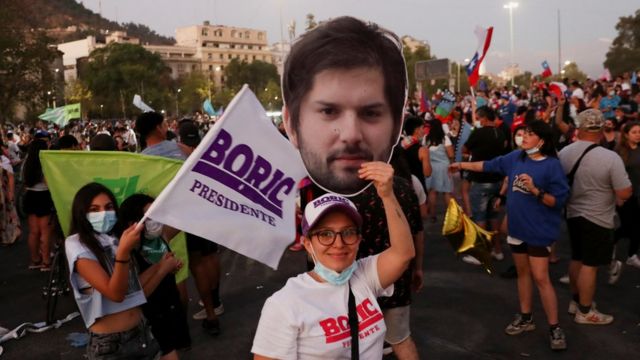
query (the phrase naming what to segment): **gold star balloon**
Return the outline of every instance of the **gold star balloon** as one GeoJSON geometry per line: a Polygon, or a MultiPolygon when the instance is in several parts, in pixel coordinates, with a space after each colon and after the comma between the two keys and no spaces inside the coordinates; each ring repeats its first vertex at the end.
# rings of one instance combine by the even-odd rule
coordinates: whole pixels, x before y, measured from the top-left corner
{"type": "Polygon", "coordinates": [[[451,199],[446,212],[442,231],[444,236],[448,239],[457,254],[464,255],[471,255],[480,261],[483,267],[489,274],[493,274],[493,265],[490,253],[492,245],[491,239],[495,233],[483,229],[473,222],[463,211],[455,199],[451,199]]]}

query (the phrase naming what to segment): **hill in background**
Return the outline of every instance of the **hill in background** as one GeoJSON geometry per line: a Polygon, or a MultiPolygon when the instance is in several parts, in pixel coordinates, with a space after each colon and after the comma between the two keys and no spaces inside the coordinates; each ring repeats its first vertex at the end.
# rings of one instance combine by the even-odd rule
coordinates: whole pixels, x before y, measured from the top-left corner
{"type": "Polygon", "coordinates": [[[1,0],[15,2],[29,15],[29,22],[31,26],[45,30],[48,36],[52,38],[57,42],[64,42],[82,39],[89,35],[102,36],[107,31],[126,31],[128,36],[139,38],[142,44],[170,45],[176,43],[173,38],[160,35],[145,25],[132,23],[126,23],[122,24],[106,19],[90,10],[74,0],[1,0]]]}

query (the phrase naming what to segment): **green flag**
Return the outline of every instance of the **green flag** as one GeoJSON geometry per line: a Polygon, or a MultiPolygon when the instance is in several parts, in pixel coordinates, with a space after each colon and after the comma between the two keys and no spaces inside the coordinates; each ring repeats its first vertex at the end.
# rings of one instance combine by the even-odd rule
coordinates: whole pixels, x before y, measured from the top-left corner
{"type": "Polygon", "coordinates": [[[64,106],[65,118],[66,123],[73,119],[80,119],[81,117],[81,108],[80,103],[77,103],[73,104],[69,104],[64,106]]]}
{"type": "MultiPolygon", "coordinates": [[[[71,208],[74,196],[81,187],[91,182],[101,183],[111,190],[119,203],[134,193],[144,193],[156,198],[181,167],[182,161],[160,157],[123,152],[99,151],[88,152],[84,151],[41,151],[40,156],[43,172],[51,194],[63,232],[68,236],[71,217],[71,208]]],[[[176,276],[176,281],[183,281],[188,275],[188,264],[184,234],[182,233],[171,241],[171,248],[183,263],[183,267],[176,276]]]]}
{"type": "Polygon", "coordinates": [[[70,120],[75,119],[81,118],[81,108],[80,103],[75,103],[66,105],[52,109],[48,109],[42,114],[38,116],[42,120],[56,124],[61,127],[66,126],[70,120]]]}

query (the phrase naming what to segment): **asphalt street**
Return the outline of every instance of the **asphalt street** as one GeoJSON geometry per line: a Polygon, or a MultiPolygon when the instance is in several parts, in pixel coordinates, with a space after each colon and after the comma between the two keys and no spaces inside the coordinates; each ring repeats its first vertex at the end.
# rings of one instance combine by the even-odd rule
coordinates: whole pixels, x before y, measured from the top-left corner
{"type": "MultiPolygon", "coordinates": [[[[414,296],[412,308],[412,332],[422,359],[637,359],[640,352],[640,270],[626,266],[618,284],[607,285],[606,268],[600,272],[596,299],[599,310],[616,316],[613,324],[606,326],[576,325],[566,311],[570,299],[569,288],[556,280],[566,272],[569,256],[568,242],[565,236],[559,242],[560,263],[551,266],[552,278],[557,291],[560,309],[560,322],[567,335],[568,350],[556,354],[549,349],[548,330],[537,293],[534,299],[534,319],[538,329],[515,337],[506,335],[503,330],[518,310],[516,280],[487,275],[480,267],[464,263],[454,254],[450,245],[441,234],[441,215],[436,223],[426,222],[424,267],[425,271],[425,285],[422,291],[414,296]]],[[[191,350],[180,354],[182,359],[251,359],[250,349],[262,306],[266,298],[283,286],[287,278],[305,270],[305,253],[286,252],[277,271],[228,250],[223,250],[221,256],[223,268],[221,294],[226,312],[221,317],[222,334],[214,339],[202,331],[199,322],[191,319],[191,315],[200,310],[195,289],[190,280],[189,324],[193,343],[191,350]]],[[[0,248],[0,327],[11,329],[23,323],[44,321],[45,303],[40,292],[47,279],[46,273],[27,270],[28,254],[25,237],[11,247],[0,248]]],[[[70,333],[86,331],[81,319],[77,318],[57,328],[38,334],[31,333],[21,338],[0,344],[5,349],[0,359],[83,359],[83,349],[74,348],[66,338],[70,333]]],[[[76,309],[72,295],[61,297],[58,314],[60,319],[76,309]]],[[[508,256],[504,261],[496,263],[497,274],[512,264],[508,256]]],[[[618,253],[622,259],[628,242],[624,240],[618,245],[618,253]]],[[[247,234],[247,241],[258,234],[247,234]]]]}

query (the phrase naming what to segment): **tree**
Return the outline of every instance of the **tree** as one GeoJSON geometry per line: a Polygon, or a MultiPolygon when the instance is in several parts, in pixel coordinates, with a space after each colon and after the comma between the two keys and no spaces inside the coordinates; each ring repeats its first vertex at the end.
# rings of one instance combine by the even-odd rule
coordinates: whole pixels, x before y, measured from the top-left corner
{"type": "Polygon", "coordinates": [[[17,2],[3,2],[2,9],[0,13],[0,122],[11,120],[15,115],[17,105],[24,105],[28,114],[37,114],[44,111],[46,99],[46,91],[54,88],[55,80],[51,66],[57,55],[57,51],[49,46],[50,39],[33,24],[28,14],[24,12],[17,2]]]}
{"type": "Polygon", "coordinates": [[[94,112],[99,110],[98,104],[104,104],[104,116],[122,116],[126,117],[131,115],[131,100],[135,94],[140,94],[145,102],[153,108],[159,111],[163,109],[171,110],[175,108],[175,94],[170,92],[172,81],[170,77],[170,71],[159,56],[146,50],[142,46],[130,44],[111,43],[105,47],[94,50],[90,55],[88,62],[80,70],[80,78],[94,96],[93,108],[94,112]]]}
{"type": "Polygon", "coordinates": [[[618,33],[617,37],[615,38],[606,55],[606,59],[604,63],[605,68],[609,69],[613,76],[619,75],[625,72],[633,71],[637,71],[640,63],[640,9],[636,11],[634,16],[620,17],[619,21],[616,26],[618,33]]]}
{"type": "Polygon", "coordinates": [[[522,74],[516,75],[514,78],[514,84],[519,87],[523,87],[527,89],[529,89],[531,86],[533,78],[533,74],[529,71],[526,71],[522,74]]]}
{"type": "Polygon", "coordinates": [[[233,58],[225,68],[225,76],[227,79],[225,83],[226,88],[235,93],[240,90],[244,84],[248,84],[251,89],[259,98],[264,106],[268,107],[269,103],[273,103],[276,96],[280,97],[279,77],[276,66],[262,61],[255,61],[249,63],[233,58]],[[266,97],[262,97],[263,93],[267,93],[266,97]]]}
{"type": "Polygon", "coordinates": [[[586,82],[587,76],[587,75],[579,69],[578,65],[574,62],[570,62],[570,63],[564,66],[563,69],[564,73],[560,75],[564,78],[568,78],[574,80],[576,80],[582,83],[586,82]]]}
{"type": "Polygon", "coordinates": [[[179,97],[179,105],[181,112],[192,112],[201,108],[204,100],[211,97],[215,91],[214,83],[207,75],[200,71],[194,71],[178,80],[178,86],[181,90],[179,97]]]}
{"type": "Polygon", "coordinates": [[[315,17],[312,13],[308,13],[306,16],[306,24],[305,31],[308,31],[314,28],[318,25],[315,19],[315,17]]]}
{"type": "Polygon", "coordinates": [[[406,64],[407,69],[407,73],[409,85],[409,94],[414,94],[416,91],[415,66],[416,62],[421,61],[429,60],[433,58],[430,53],[429,49],[424,46],[420,46],[416,47],[415,51],[412,51],[406,44],[403,48],[403,52],[406,64]]]}
{"type": "Polygon", "coordinates": [[[258,97],[261,103],[262,103],[266,110],[280,110],[282,107],[281,91],[280,84],[274,80],[270,80],[266,87],[265,87],[263,91],[259,91],[258,97]]]}
{"type": "Polygon", "coordinates": [[[81,81],[76,79],[71,81],[66,84],[64,92],[65,94],[65,99],[67,103],[80,103],[83,117],[87,114],[91,104],[91,100],[93,99],[93,95],[91,91],[81,81]]]}

